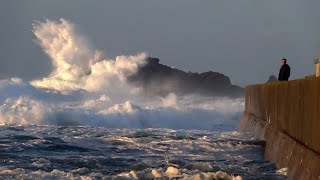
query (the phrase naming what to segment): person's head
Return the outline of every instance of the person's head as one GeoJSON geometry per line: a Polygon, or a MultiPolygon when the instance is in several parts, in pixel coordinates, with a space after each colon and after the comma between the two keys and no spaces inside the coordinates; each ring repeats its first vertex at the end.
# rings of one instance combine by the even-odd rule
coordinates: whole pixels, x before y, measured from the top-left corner
{"type": "Polygon", "coordinates": [[[286,64],[287,62],[286,58],[282,58],[282,64],[286,64]]]}

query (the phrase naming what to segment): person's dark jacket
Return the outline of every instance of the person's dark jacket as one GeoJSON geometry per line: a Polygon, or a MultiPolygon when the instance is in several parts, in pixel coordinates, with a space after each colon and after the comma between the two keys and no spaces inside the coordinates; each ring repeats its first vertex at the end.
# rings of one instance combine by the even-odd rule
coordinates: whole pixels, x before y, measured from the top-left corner
{"type": "Polygon", "coordinates": [[[290,70],[291,72],[290,67],[288,64],[283,64],[280,69],[279,75],[278,78],[279,81],[288,81],[288,80],[290,76],[290,70]]]}

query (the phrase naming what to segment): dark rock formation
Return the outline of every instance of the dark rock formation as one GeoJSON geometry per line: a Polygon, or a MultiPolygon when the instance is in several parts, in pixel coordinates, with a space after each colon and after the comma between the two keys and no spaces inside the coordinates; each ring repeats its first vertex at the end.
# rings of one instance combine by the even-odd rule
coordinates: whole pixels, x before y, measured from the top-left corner
{"type": "Polygon", "coordinates": [[[146,94],[147,95],[158,95],[165,96],[169,93],[174,93],[179,95],[188,94],[200,94],[214,96],[225,96],[236,97],[243,96],[244,91],[243,88],[231,84],[229,77],[226,76],[220,73],[214,72],[211,71],[199,74],[199,73],[186,72],[176,69],[160,64],[158,58],[148,58],[145,66],[139,68],[136,74],[128,78],[128,81],[136,85],[137,86],[142,87],[146,94]]]}
{"type": "Polygon", "coordinates": [[[266,83],[270,83],[277,82],[278,81],[276,77],[277,76],[271,75],[266,83]]]}

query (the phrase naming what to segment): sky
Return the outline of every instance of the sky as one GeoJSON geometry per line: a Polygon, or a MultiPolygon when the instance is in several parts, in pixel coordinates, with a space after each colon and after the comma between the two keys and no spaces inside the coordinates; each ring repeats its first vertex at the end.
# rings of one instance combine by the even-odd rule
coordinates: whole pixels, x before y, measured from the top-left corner
{"type": "Polygon", "coordinates": [[[198,0],[119,0],[115,1],[103,0],[57,0],[53,1],[45,0],[11,0],[9,1],[0,1],[0,79],[18,77],[28,80],[39,79],[49,74],[51,67],[51,61],[36,42],[32,29],[32,24],[36,21],[43,21],[47,18],[53,20],[66,19],[74,23],[77,29],[88,41],[91,47],[103,51],[106,57],[112,58],[118,55],[134,55],[141,52],[145,52],[152,56],[160,59],[160,63],[186,71],[198,72],[213,71],[222,73],[230,77],[233,84],[244,86],[251,84],[266,82],[270,75],[277,75],[280,68],[281,58],[286,57],[293,73],[290,79],[297,79],[315,73],[313,61],[319,57],[320,37],[320,0],[198,0]]]}

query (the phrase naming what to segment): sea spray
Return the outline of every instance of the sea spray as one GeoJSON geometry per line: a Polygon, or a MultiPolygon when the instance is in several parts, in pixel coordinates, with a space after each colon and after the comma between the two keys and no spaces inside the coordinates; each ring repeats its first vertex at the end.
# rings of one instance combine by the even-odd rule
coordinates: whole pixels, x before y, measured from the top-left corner
{"type": "Polygon", "coordinates": [[[126,87],[126,77],[136,72],[137,68],[145,63],[146,54],[142,53],[135,56],[118,56],[114,59],[104,59],[101,52],[97,50],[92,50],[87,44],[87,40],[75,31],[75,25],[65,19],[61,19],[57,21],[46,20],[45,22],[37,22],[33,24],[33,29],[35,37],[45,53],[50,57],[53,68],[49,76],[44,78],[41,80],[33,81],[32,84],[36,86],[60,90],[70,90],[83,89],[89,91],[111,91],[112,88],[115,91],[119,91],[125,88],[130,92],[130,87],[126,87]]]}
{"type": "Polygon", "coordinates": [[[275,174],[276,168],[274,164],[263,160],[263,142],[250,139],[250,135],[238,133],[234,131],[239,121],[244,105],[244,98],[226,98],[196,94],[182,95],[178,93],[170,93],[166,96],[146,96],[139,86],[134,86],[127,82],[127,78],[136,72],[145,62],[147,55],[143,53],[132,56],[121,55],[111,59],[104,58],[101,52],[93,49],[85,38],[76,31],[75,25],[69,21],[62,19],[58,21],[48,20],[34,23],[34,33],[37,41],[45,53],[50,57],[53,68],[47,77],[29,82],[16,77],[9,79],[0,80],[0,144],[2,161],[0,161],[0,179],[126,179],[151,179],[156,178],[171,179],[243,179],[258,179],[262,177],[268,179],[285,179],[285,177],[275,174]]]}
{"type": "Polygon", "coordinates": [[[243,97],[235,99],[218,97],[211,97],[199,95],[178,96],[172,93],[165,97],[155,96],[146,98],[140,88],[127,82],[127,78],[136,72],[138,68],[144,65],[147,54],[143,53],[132,56],[121,55],[111,59],[103,57],[102,52],[93,49],[84,36],[78,33],[74,24],[64,19],[56,21],[48,20],[33,23],[33,31],[37,42],[43,50],[50,58],[53,68],[47,77],[28,82],[18,78],[7,79],[0,82],[0,99],[1,103],[0,112],[1,123],[24,124],[32,124],[72,126],[90,126],[114,128],[159,128],[216,130],[235,128],[237,124],[244,105],[243,97]]]}

